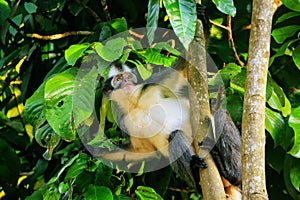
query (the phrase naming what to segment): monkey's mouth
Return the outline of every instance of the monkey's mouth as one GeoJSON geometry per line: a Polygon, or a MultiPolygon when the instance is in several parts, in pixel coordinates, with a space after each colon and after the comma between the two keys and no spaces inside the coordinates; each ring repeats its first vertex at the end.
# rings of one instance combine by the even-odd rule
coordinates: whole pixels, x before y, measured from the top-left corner
{"type": "Polygon", "coordinates": [[[125,88],[130,86],[134,86],[135,85],[131,82],[127,82],[123,84],[122,84],[121,88],[125,88]]]}

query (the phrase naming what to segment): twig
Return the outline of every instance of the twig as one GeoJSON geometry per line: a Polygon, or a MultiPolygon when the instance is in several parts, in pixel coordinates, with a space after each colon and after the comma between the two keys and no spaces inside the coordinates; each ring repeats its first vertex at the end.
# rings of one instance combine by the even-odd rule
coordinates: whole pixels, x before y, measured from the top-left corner
{"type": "Polygon", "coordinates": [[[238,63],[242,68],[244,65],[241,61],[237,52],[235,46],[232,34],[231,18],[231,16],[229,15],[227,16],[228,30],[228,39],[230,43],[232,49],[235,57],[238,63]]]}
{"type": "Polygon", "coordinates": [[[69,36],[76,35],[91,35],[95,33],[91,31],[69,31],[71,32],[60,33],[62,34],[45,35],[41,35],[37,33],[27,33],[26,35],[27,37],[39,39],[44,40],[56,40],[64,38],[69,36]]]}
{"type": "Polygon", "coordinates": [[[229,14],[227,17],[227,21],[228,25],[226,26],[216,23],[211,20],[210,19],[210,23],[211,23],[216,26],[221,28],[227,30],[228,34],[228,41],[229,39],[231,49],[233,50],[234,56],[240,66],[243,67],[244,65],[241,61],[238,54],[236,49],[235,47],[234,40],[232,34],[231,17],[229,14]]]}
{"type": "Polygon", "coordinates": [[[78,0],[76,0],[77,3],[81,5],[95,18],[96,22],[103,22],[99,16],[98,17],[97,13],[84,3],[82,1],[78,0]]]}
{"type": "Polygon", "coordinates": [[[101,0],[101,4],[103,8],[104,13],[107,21],[110,21],[111,19],[111,18],[108,8],[106,0],[101,0]]]}

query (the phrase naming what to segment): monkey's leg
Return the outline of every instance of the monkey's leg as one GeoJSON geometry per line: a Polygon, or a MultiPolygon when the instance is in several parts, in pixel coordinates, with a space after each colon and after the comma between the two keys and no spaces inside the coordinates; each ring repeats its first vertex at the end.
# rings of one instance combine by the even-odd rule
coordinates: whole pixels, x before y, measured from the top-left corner
{"type": "Polygon", "coordinates": [[[236,185],[241,183],[241,171],[242,167],[241,160],[241,138],[240,134],[238,130],[235,126],[227,111],[224,109],[219,109],[214,116],[215,128],[216,133],[214,135],[220,136],[218,137],[216,142],[212,136],[208,136],[204,138],[204,139],[200,144],[201,148],[211,149],[211,154],[214,160],[217,165],[221,175],[231,182],[231,183],[236,185]]]}

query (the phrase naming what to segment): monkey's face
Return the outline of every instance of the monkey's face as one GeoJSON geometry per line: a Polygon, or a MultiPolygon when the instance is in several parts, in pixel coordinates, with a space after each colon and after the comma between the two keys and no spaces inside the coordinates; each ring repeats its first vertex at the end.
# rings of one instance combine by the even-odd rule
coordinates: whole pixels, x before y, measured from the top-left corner
{"type": "Polygon", "coordinates": [[[134,86],[137,82],[137,78],[133,73],[129,72],[122,72],[113,77],[112,81],[111,79],[111,84],[113,88],[118,89],[126,89],[128,87],[134,86]]]}
{"type": "Polygon", "coordinates": [[[103,92],[106,96],[110,96],[111,92],[115,91],[116,90],[121,89],[125,91],[131,91],[137,82],[137,78],[133,73],[129,72],[119,72],[119,73],[111,77],[106,80],[103,88],[103,92]]]}

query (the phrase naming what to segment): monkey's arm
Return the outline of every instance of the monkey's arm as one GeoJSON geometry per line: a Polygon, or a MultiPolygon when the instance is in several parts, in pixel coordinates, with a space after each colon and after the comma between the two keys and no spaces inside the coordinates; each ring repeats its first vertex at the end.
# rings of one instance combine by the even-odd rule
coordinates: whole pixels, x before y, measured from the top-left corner
{"type": "Polygon", "coordinates": [[[169,139],[169,158],[171,165],[172,168],[175,172],[177,174],[188,184],[192,187],[198,189],[196,190],[201,191],[199,183],[200,179],[198,171],[199,171],[199,168],[204,168],[208,167],[204,160],[196,155],[192,155],[192,153],[189,147],[182,136],[182,131],[176,130],[171,133],[169,139]]]}

